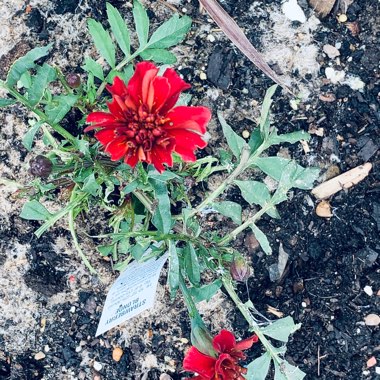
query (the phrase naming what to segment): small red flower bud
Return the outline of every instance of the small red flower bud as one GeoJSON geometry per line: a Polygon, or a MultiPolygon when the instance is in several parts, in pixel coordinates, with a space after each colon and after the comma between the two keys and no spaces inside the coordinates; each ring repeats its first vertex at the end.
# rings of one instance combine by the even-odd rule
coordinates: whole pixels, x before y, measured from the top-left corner
{"type": "Polygon", "coordinates": [[[243,257],[239,255],[238,255],[236,256],[235,256],[233,261],[231,264],[230,269],[230,273],[231,275],[234,280],[244,282],[249,278],[250,274],[250,269],[247,263],[243,257]]]}
{"type": "Polygon", "coordinates": [[[48,158],[41,155],[38,155],[30,161],[29,166],[30,164],[30,168],[29,170],[32,175],[38,177],[42,178],[46,178],[51,174],[53,166],[51,161],[48,158]]]}
{"type": "Polygon", "coordinates": [[[80,77],[78,74],[72,73],[70,73],[66,75],[65,79],[69,87],[73,88],[74,89],[79,87],[81,83],[80,77]]]}

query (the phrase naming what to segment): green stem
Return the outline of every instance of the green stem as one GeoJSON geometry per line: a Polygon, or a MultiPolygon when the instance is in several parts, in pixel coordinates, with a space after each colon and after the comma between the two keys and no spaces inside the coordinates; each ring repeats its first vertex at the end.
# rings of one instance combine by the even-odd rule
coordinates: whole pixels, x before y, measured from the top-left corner
{"type": "Polygon", "coordinates": [[[138,190],[134,190],[132,193],[144,206],[149,212],[149,213],[153,214],[154,213],[153,204],[152,202],[147,195],[143,193],[138,190]]]}
{"type": "Polygon", "coordinates": [[[234,288],[231,278],[227,277],[222,277],[223,286],[225,288],[232,300],[238,308],[241,313],[244,317],[249,325],[250,329],[257,335],[260,341],[275,362],[276,361],[279,365],[283,361],[279,358],[278,354],[273,349],[273,347],[262,332],[261,333],[260,327],[255,320],[249,309],[249,307],[241,301],[234,288]]]}
{"type": "Polygon", "coordinates": [[[188,309],[190,319],[200,318],[200,316],[193,299],[189,292],[187,287],[181,274],[180,272],[179,277],[179,286],[184,297],[185,303],[188,309]]]}
{"type": "Polygon", "coordinates": [[[42,111],[35,107],[30,104],[26,98],[15,90],[9,87],[5,83],[1,83],[4,88],[17,100],[35,114],[37,115],[42,122],[47,124],[63,137],[68,141],[75,143],[75,137],[62,127],[58,124],[50,123],[46,115],[42,111]]]}
{"type": "Polygon", "coordinates": [[[264,214],[274,206],[270,203],[266,203],[256,214],[249,218],[242,224],[236,228],[227,235],[226,235],[218,242],[218,246],[224,246],[237,237],[237,235],[256,222],[264,214]]]}

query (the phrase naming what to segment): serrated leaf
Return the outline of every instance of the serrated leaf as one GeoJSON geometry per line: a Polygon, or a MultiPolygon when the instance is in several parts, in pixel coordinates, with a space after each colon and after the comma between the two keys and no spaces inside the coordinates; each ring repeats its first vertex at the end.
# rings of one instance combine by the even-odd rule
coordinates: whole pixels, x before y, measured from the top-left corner
{"type": "Polygon", "coordinates": [[[140,53],[141,58],[145,60],[152,61],[162,64],[173,64],[177,62],[177,59],[175,55],[169,51],[164,49],[147,49],[140,53]]]}
{"type": "Polygon", "coordinates": [[[284,360],[279,364],[275,361],[274,360],[275,369],[275,373],[274,380],[301,380],[307,375],[299,369],[299,368],[292,365],[285,360],[284,360]]]}
{"type": "Polygon", "coordinates": [[[35,137],[36,134],[42,125],[44,123],[40,122],[36,122],[27,132],[24,136],[22,140],[22,142],[25,148],[29,151],[32,149],[33,141],[35,137]]]}
{"type": "Polygon", "coordinates": [[[191,26],[192,22],[191,18],[187,16],[179,17],[176,13],[167,21],[160,26],[152,35],[147,45],[151,49],[158,49],[167,48],[177,44],[178,43],[183,40],[185,36],[188,32],[191,26]]]}
{"type": "Polygon", "coordinates": [[[85,59],[85,63],[82,68],[86,71],[93,74],[96,77],[103,81],[104,81],[105,77],[104,79],[103,69],[101,65],[91,58],[90,57],[86,57],[85,59]]]}
{"type": "Polygon", "coordinates": [[[115,68],[116,62],[115,63],[116,50],[109,33],[106,31],[100,23],[92,19],[88,19],[88,25],[89,31],[94,41],[95,46],[98,52],[109,64],[111,68],[115,68]]]}
{"type": "Polygon", "coordinates": [[[140,48],[145,46],[147,44],[149,31],[149,19],[146,10],[138,0],[134,0],[133,13],[136,31],[137,33],[140,46],[140,48]]]}
{"type": "Polygon", "coordinates": [[[28,91],[28,99],[30,104],[34,106],[41,100],[48,84],[56,79],[56,70],[51,66],[45,63],[44,62],[43,66],[39,66],[36,74],[32,79],[32,84],[28,91]]]}
{"type": "Polygon", "coordinates": [[[169,269],[168,280],[170,291],[171,298],[174,299],[176,293],[179,286],[179,278],[180,272],[179,261],[176,247],[175,242],[171,241],[169,241],[169,245],[168,249],[169,255],[169,269]]]}
{"type": "Polygon", "coordinates": [[[248,144],[250,148],[252,153],[256,152],[256,150],[260,147],[263,142],[263,139],[261,135],[260,128],[255,128],[253,132],[251,133],[250,138],[248,142],[248,144]]]}
{"type": "Polygon", "coordinates": [[[165,182],[160,181],[150,178],[149,181],[153,187],[158,204],[152,219],[152,222],[159,231],[163,233],[167,233],[170,231],[172,224],[172,220],[170,208],[170,200],[168,195],[168,191],[165,182]]]}
{"type": "Polygon", "coordinates": [[[267,255],[271,255],[272,253],[272,249],[270,246],[270,244],[267,237],[255,224],[251,224],[251,226],[250,226],[256,238],[260,244],[260,245],[263,250],[267,255]]]}
{"type": "Polygon", "coordinates": [[[60,95],[53,97],[52,103],[47,104],[45,108],[45,112],[48,118],[48,121],[52,124],[56,124],[60,122],[70,110],[74,105],[78,99],[77,95],[70,94],[66,95],[60,95]]]}
{"type": "Polygon", "coordinates": [[[130,34],[127,26],[124,20],[118,10],[110,4],[108,3],[106,4],[108,20],[110,24],[112,32],[121,50],[122,50],[126,57],[129,57],[130,53],[130,34]]]}
{"type": "Polygon", "coordinates": [[[285,174],[291,171],[288,176],[290,182],[287,184],[292,185],[289,187],[294,187],[305,190],[313,188],[313,185],[319,174],[319,169],[315,168],[304,168],[296,163],[293,168],[288,164],[295,161],[279,157],[265,157],[255,159],[255,165],[261,169],[265,173],[279,182],[285,171],[286,170],[285,174]]]}
{"type": "MultiPolygon", "coordinates": [[[[234,182],[240,189],[242,196],[250,205],[254,204],[259,205],[262,207],[271,199],[271,195],[267,187],[264,183],[256,181],[245,181],[235,180],[234,182]]],[[[274,218],[278,218],[280,217],[277,210],[275,208],[271,208],[271,209],[267,211],[267,214],[274,218]]]]}
{"type": "Polygon", "coordinates": [[[36,200],[32,200],[24,204],[24,205],[21,212],[20,217],[27,220],[37,220],[46,221],[51,215],[51,213],[40,203],[36,200]]]}
{"type": "Polygon", "coordinates": [[[188,290],[196,303],[206,300],[208,302],[216,293],[221,287],[222,286],[222,282],[219,278],[213,282],[209,284],[202,286],[198,288],[193,287],[188,289],[188,290]]]}
{"type": "Polygon", "coordinates": [[[236,158],[239,159],[241,154],[242,149],[247,145],[245,141],[241,136],[237,135],[227,123],[220,112],[217,113],[217,114],[223,130],[223,133],[227,141],[229,147],[236,158]]]}
{"type": "Polygon", "coordinates": [[[27,71],[35,66],[35,61],[47,55],[53,44],[51,43],[44,47],[39,47],[35,48],[30,51],[24,56],[16,60],[11,67],[9,71],[7,76],[6,83],[9,87],[13,87],[21,77],[21,75],[27,71]]]}
{"type": "Polygon", "coordinates": [[[310,134],[304,131],[297,131],[285,134],[278,135],[276,129],[271,135],[269,139],[269,144],[272,145],[279,144],[285,142],[293,144],[301,140],[306,140],[306,141],[310,140],[310,134]]]}
{"type": "Polygon", "coordinates": [[[265,141],[269,135],[270,129],[270,108],[273,101],[272,98],[277,88],[277,85],[272,85],[266,92],[263,102],[261,110],[261,114],[259,124],[261,135],[262,136],[265,141]]]}
{"type": "Polygon", "coordinates": [[[301,324],[295,324],[292,317],[288,316],[288,317],[283,318],[273,322],[269,325],[259,330],[264,334],[274,339],[284,342],[288,342],[289,336],[301,327],[301,324]]]}
{"type": "Polygon", "coordinates": [[[4,107],[15,104],[16,102],[17,101],[13,99],[1,98],[0,99],[0,108],[3,107],[4,107]]]}
{"type": "Polygon", "coordinates": [[[245,377],[248,380],[265,380],[268,374],[272,358],[268,352],[265,352],[264,354],[250,363],[247,367],[248,371],[245,377]]]}
{"type": "Polygon", "coordinates": [[[239,226],[242,222],[242,209],[240,204],[230,201],[221,201],[223,202],[213,203],[212,202],[211,207],[215,210],[223,215],[232,219],[234,223],[238,224],[239,226]]]}
{"type": "Polygon", "coordinates": [[[190,282],[195,286],[198,286],[200,282],[200,268],[198,258],[195,250],[192,244],[188,242],[184,250],[184,259],[186,271],[188,277],[190,282]]]}

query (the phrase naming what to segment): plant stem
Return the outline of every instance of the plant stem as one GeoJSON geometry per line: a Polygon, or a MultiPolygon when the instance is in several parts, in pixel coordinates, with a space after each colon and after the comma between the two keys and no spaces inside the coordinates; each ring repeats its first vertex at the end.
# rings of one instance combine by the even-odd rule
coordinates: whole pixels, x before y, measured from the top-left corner
{"type": "Polygon", "coordinates": [[[132,194],[137,197],[136,198],[140,200],[140,201],[149,212],[149,213],[153,214],[154,213],[153,204],[152,202],[147,195],[143,193],[138,190],[135,190],[131,192],[133,193],[132,194]]]}
{"type": "Polygon", "coordinates": [[[272,358],[274,360],[279,364],[283,361],[279,358],[278,353],[273,350],[273,347],[262,332],[261,333],[260,327],[255,320],[252,315],[250,311],[248,306],[241,301],[234,288],[231,278],[227,277],[222,277],[223,286],[225,288],[232,300],[238,308],[246,320],[249,325],[251,330],[257,335],[260,341],[272,358]]]}
{"type": "Polygon", "coordinates": [[[264,214],[270,209],[274,206],[270,203],[266,203],[256,214],[249,218],[242,224],[236,228],[227,235],[226,235],[218,242],[218,246],[223,246],[227,244],[231,241],[235,239],[239,233],[240,233],[244,230],[249,227],[257,221],[264,214]]]}
{"type": "Polygon", "coordinates": [[[199,317],[199,313],[193,300],[187,288],[181,273],[179,275],[179,286],[184,297],[185,303],[188,309],[190,319],[193,319],[199,317]]]}
{"type": "Polygon", "coordinates": [[[75,141],[75,137],[62,127],[58,124],[50,123],[46,115],[42,111],[35,107],[31,105],[25,97],[15,90],[9,87],[5,83],[1,83],[4,88],[17,100],[35,114],[39,117],[42,122],[47,124],[63,137],[72,143],[76,142],[75,141]]]}

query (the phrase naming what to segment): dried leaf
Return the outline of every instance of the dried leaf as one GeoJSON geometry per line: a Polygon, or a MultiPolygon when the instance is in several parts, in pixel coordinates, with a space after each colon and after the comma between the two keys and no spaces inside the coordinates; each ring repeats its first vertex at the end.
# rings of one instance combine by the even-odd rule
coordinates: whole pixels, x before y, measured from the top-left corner
{"type": "Polygon", "coordinates": [[[309,0],[309,3],[313,8],[318,15],[318,16],[322,18],[327,16],[332,10],[335,4],[336,0],[309,0]]]}
{"type": "Polygon", "coordinates": [[[216,0],[199,0],[201,4],[226,35],[246,57],[252,61],[259,69],[288,92],[292,94],[292,91],[287,86],[276,74],[269,66],[262,57],[260,53],[254,48],[242,30],[237,24],[219,4],[216,0]]]}

